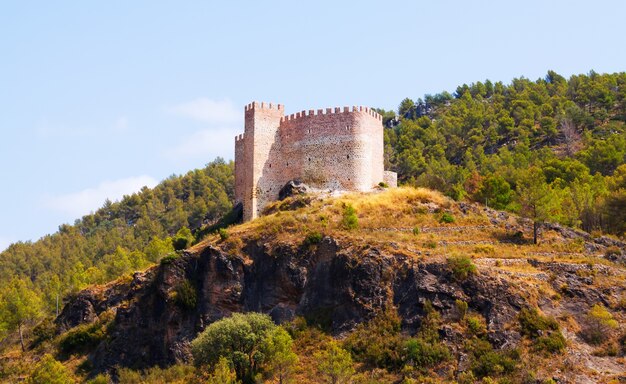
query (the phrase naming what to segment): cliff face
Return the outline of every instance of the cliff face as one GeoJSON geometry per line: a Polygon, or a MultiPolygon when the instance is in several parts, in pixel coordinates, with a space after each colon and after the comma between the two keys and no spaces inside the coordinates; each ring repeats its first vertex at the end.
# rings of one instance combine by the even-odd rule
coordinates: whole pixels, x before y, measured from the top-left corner
{"type": "Polygon", "coordinates": [[[210,246],[195,254],[189,253],[169,263],[135,275],[132,283],[108,287],[104,293],[97,294],[90,290],[84,291],[65,307],[58,321],[64,328],[70,328],[83,322],[94,322],[99,314],[110,308],[116,308],[115,325],[108,339],[101,343],[91,356],[92,360],[99,369],[106,370],[116,366],[139,368],[155,365],[165,365],[189,359],[188,343],[207,325],[233,312],[257,311],[269,314],[279,323],[301,316],[325,326],[335,334],[351,330],[355,325],[372,317],[380,310],[393,304],[397,307],[405,329],[410,332],[419,328],[424,302],[429,299],[437,310],[452,315],[457,298],[468,302],[470,308],[482,314],[487,321],[491,342],[500,347],[519,341],[519,333],[505,329],[506,324],[513,321],[519,309],[528,304],[505,280],[488,273],[478,273],[461,282],[456,281],[444,262],[419,262],[400,254],[386,254],[373,247],[343,249],[335,239],[327,237],[315,249],[293,248],[285,245],[270,249],[262,245],[248,244],[243,256],[233,257],[217,247],[210,246]],[[174,292],[187,279],[196,287],[197,308],[185,308],[177,303],[174,292]],[[126,296],[119,295],[126,289],[126,296]]]}

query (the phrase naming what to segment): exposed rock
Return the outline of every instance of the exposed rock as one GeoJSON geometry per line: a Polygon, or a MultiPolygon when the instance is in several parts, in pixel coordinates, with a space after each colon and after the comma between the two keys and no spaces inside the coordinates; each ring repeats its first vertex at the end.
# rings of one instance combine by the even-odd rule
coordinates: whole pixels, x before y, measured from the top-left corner
{"type": "Polygon", "coordinates": [[[279,200],[283,200],[288,197],[304,194],[310,192],[310,187],[299,180],[291,180],[280,189],[279,194],[279,200]]]}
{"type": "MultiPolygon", "coordinates": [[[[515,293],[506,281],[487,274],[476,275],[458,283],[443,262],[422,263],[406,256],[385,254],[373,247],[343,248],[337,240],[326,236],[315,249],[294,248],[287,245],[269,246],[251,242],[244,247],[244,256],[233,256],[211,245],[196,254],[187,254],[135,278],[126,288],[129,294],[114,299],[90,290],[84,291],[66,307],[57,321],[67,327],[90,321],[107,308],[118,304],[114,327],[106,341],[101,343],[89,357],[98,371],[110,370],[117,366],[140,368],[189,360],[189,342],[209,324],[233,312],[257,311],[269,314],[279,323],[301,316],[318,323],[335,334],[341,334],[352,329],[359,323],[374,317],[378,311],[392,305],[397,307],[405,330],[412,333],[419,328],[427,299],[446,317],[454,317],[455,299],[467,301],[470,309],[483,315],[487,321],[489,337],[496,347],[511,347],[516,345],[520,335],[507,329],[507,323],[515,321],[517,312],[524,304],[524,300],[515,293]],[[198,306],[192,310],[180,308],[173,298],[176,287],[186,279],[191,281],[196,288],[198,306]]],[[[441,333],[445,340],[455,342],[461,336],[451,330],[441,333]]]]}

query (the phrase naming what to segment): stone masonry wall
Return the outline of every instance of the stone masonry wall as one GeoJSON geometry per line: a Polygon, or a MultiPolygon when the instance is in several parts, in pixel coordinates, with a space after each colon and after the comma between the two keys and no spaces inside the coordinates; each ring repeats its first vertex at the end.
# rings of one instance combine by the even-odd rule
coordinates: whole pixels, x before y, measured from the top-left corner
{"type": "Polygon", "coordinates": [[[244,220],[249,220],[258,216],[268,203],[277,200],[279,190],[290,180],[298,179],[312,187],[331,190],[368,191],[385,179],[383,165],[383,129],[381,116],[367,107],[348,107],[320,110],[311,110],[285,116],[283,106],[255,102],[245,107],[245,133],[236,137],[235,150],[235,199],[244,204],[244,220]]]}

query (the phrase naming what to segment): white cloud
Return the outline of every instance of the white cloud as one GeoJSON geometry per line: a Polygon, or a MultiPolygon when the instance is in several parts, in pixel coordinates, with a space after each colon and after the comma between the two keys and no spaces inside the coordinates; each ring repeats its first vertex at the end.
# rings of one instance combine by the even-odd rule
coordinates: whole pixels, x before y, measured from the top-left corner
{"type": "Polygon", "coordinates": [[[209,129],[198,131],[186,137],[177,145],[164,151],[164,156],[170,160],[205,159],[209,161],[218,156],[227,160],[234,158],[234,139],[240,129],[234,128],[224,128],[209,129]]]}
{"type": "Polygon", "coordinates": [[[159,182],[150,176],[142,175],[143,176],[132,177],[109,181],[104,181],[97,186],[92,188],[88,188],[80,191],[57,196],[45,196],[43,199],[43,205],[49,209],[65,213],[74,217],[80,217],[101,207],[107,198],[113,201],[118,200],[124,196],[137,192],[144,186],[153,187],[159,182]]]}
{"type": "Polygon", "coordinates": [[[204,97],[166,108],[167,112],[172,114],[189,118],[205,123],[218,124],[240,122],[243,114],[242,111],[236,109],[232,102],[228,99],[222,100],[213,100],[204,97]]]}

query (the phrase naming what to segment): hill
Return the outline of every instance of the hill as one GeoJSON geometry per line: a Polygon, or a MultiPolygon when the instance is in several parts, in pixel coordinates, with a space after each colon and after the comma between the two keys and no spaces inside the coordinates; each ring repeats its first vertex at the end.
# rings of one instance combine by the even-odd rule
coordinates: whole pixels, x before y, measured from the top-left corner
{"type": "Polygon", "coordinates": [[[351,194],[338,197],[294,196],[271,206],[266,216],[212,235],[181,254],[163,259],[160,265],[108,285],[92,287],[75,295],[56,322],[62,333],[43,347],[70,366],[81,365],[83,372],[126,372],[121,367],[137,369],[190,362],[189,342],[207,325],[234,312],[265,312],[292,332],[299,360],[291,376],[302,382],[320,382],[312,352],[321,350],[329,335],[342,336],[342,345],[354,354],[357,382],[396,382],[433,377],[436,382],[450,382],[487,377],[500,382],[538,382],[554,378],[560,382],[606,382],[622,374],[623,330],[605,326],[601,340],[593,339],[595,307],[619,323],[624,323],[625,265],[626,244],[606,237],[595,238],[584,232],[550,224],[541,229],[539,246],[532,243],[532,221],[475,204],[457,203],[436,192],[423,189],[401,188],[369,194],[351,194]],[[432,357],[421,363],[406,361],[401,346],[411,340],[422,344],[414,358],[432,357]],[[95,328],[103,332],[98,338],[76,338],[76,334],[89,335],[95,328]],[[396,321],[399,327],[388,329],[383,324],[396,321]],[[434,347],[441,354],[429,355],[434,347]]]}

